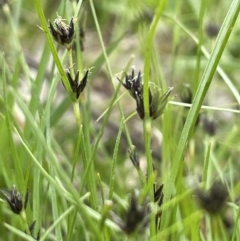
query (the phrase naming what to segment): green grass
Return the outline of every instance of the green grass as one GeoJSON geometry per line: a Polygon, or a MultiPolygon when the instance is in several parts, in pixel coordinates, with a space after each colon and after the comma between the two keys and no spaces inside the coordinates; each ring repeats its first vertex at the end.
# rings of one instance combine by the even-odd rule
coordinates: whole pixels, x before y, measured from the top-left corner
{"type": "MultiPolygon", "coordinates": [[[[116,240],[191,240],[195,241],[216,240],[240,240],[238,199],[240,193],[238,160],[240,151],[239,107],[240,103],[238,77],[240,73],[238,63],[240,59],[238,18],[240,0],[226,1],[170,1],[122,1],[116,2],[108,0],[99,1],[52,1],[21,1],[9,1],[1,5],[0,19],[3,23],[0,36],[0,131],[1,135],[0,150],[0,189],[11,191],[14,184],[20,193],[23,203],[27,191],[29,195],[26,209],[22,208],[17,215],[13,212],[1,192],[0,199],[0,240],[35,240],[40,233],[38,240],[76,241],[95,240],[105,241],[116,240]],[[74,48],[68,49],[55,42],[48,26],[48,20],[54,23],[58,13],[68,25],[73,16],[75,24],[74,48]],[[136,76],[140,70],[143,74],[143,103],[145,115],[143,121],[136,111],[136,102],[120,83],[125,81],[125,74],[130,72],[134,64],[136,76]],[[149,105],[149,95],[158,92],[163,95],[170,86],[173,90],[163,114],[153,121],[149,105]],[[65,72],[68,67],[73,78],[79,69],[81,79],[89,68],[88,84],[78,99],[65,72]],[[214,195],[203,196],[219,180],[227,190],[227,197],[222,208],[211,214],[225,192],[217,188],[214,195]],[[156,191],[164,183],[163,193],[155,203],[156,191]],[[79,28],[84,28],[85,36],[80,42],[79,28]],[[135,167],[126,152],[131,152],[135,167]],[[217,35],[212,28],[219,28],[217,35]],[[36,221],[33,230],[30,224],[36,221]],[[191,92],[192,98],[185,99],[191,92]],[[126,216],[130,206],[132,211],[126,216]],[[156,227],[156,214],[159,222],[156,227]],[[85,48],[81,52],[81,43],[85,48]]],[[[8,194],[16,197],[13,191],[8,194]]]]}

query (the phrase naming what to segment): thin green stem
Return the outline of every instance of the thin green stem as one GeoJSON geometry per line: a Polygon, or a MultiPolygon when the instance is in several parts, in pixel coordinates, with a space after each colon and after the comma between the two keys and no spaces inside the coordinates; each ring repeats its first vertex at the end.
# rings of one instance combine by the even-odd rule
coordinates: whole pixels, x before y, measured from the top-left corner
{"type": "Polygon", "coordinates": [[[81,114],[80,110],[79,101],[77,100],[78,101],[73,101],[72,103],[75,116],[77,123],[79,128],[81,128],[82,121],[81,118],[81,114]]]}
{"type": "Polygon", "coordinates": [[[69,63],[70,72],[72,77],[74,78],[75,74],[74,75],[74,70],[73,66],[74,68],[73,58],[72,54],[73,54],[72,48],[71,47],[68,51],[69,63]]]}
{"type": "Polygon", "coordinates": [[[201,49],[203,41],[203,22],[205,10],[206,0],[202,0],[200,4],[199,18],[198,25],[198,40],[197,57],[196,63],[195,76],[193,86],[193,94],[195,94],[197,90],[199,83],[200,70],[201,58],[202,54],[201,49]]]}
{"type": "Polygon", "coordinates": [[[112,164],[111,171],[110,179],[109,190],[109,199],[110,201],[113,197],[114,188],[116,167],[117,157],[119,145],[123,127],[123,119],[122,119],[118,133],[116,140],[116,141],[114,149],[112,164]]]}
{"type": "MultiPolygon", "coordinates": [[[[148,34],[146,44],[145,52],[144,57],[145,57],[144,68],[144,82],[143,86],[144,90],[143,92],[144,96],[144,114],[145,116],[143,125],[144,133],[144,141],[147,160],[147,168],[148,177],[149,181],[151,176],[152,178],[153,172],[153,165],[151,151],[151,146],[152,126],[151,121],[149,118],[149,76],[150,70],[151,56],[151,52],[153,40],[155,34],[156,28],[162,13],[166,3],[166,0],[162,0],[164,1],[160,1],[155,15],[148,34]]],[[[152,237],[155,233],[155,222],[151,222],[150,227],[150,234],[152,237]]],[[[154,196],[153,189],[151,189],[150,193],[150,197],[152,201],[154,200],[154,196]]]]}
{"type": "Polygon", "coordinates": [[[3,223],[3,226],[12,233],[16,234],[17,236],[23,238],[24,240],[31,241],[35,241],[37,240],[33,238],[25,233],[26,232],[21,231],[18,229],[6,223],[3,223]]]}
{"type": "MultiPolygon", "coordinates": [[[[96,209],[98,205],[97,191],[96,182],[96,176],[94,168],[94,162],[91,162],[91,161],[90,157],[92,152],[91,148],[92,148],[91,144],[90,135],[90,124],[89,126],[90,121],[86,105],[85,103],[82,104],[83,114],[83,126],[82,145],[82,151],[84,163],[84,172],[86,173],[87,177],[87,185],[91,193],[90,200],[91,204],[94,209],[96,209]],[[89,164],[90,166],[89,170],[88,168],[89,164]]],[[[81,190],[80,193],[81,195],[81,190]]]]}
{"type": "Polygon", "coordinates": [[[29,236],[30,234],[29,225],[26,214],[25,210],[23,210],[20,214],[20,216],[22,220],[25,230],[25,231],[29,236]]]}
{"type": "Polygon", "coordinates": [[[210,173],[211,168],[210,157],[212,145],[212,141],[211,140],[205,145],[207,150],[206,149],[206,154],[204,164],[203,175],[202,179],[205,191],[208,187],[209,189],[209,185],[208,185],[210,181],[210,178],[208,174],[210,173]]]}
{"type": "Polygon", "coordinates": [[[79,153],[81,145],[82,135],[82,126],[80,126],[79,129],[79,131],[76,145],[74,153],[73,161],[72,165],[72,169],[71,178],[70,177],[71,182],[73,182],[75,171],[77,163],[78,157],[79,157],[79,153]]]}

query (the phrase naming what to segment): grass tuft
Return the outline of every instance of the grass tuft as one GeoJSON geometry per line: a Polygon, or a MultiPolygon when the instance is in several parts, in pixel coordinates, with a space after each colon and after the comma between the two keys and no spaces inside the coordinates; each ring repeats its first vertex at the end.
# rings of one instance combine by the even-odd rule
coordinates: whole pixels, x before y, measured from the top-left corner
{"type": "Polygon", "coordinates": [[[239,174],[239,107],[240,103],[238,77],[240,73],[238,63],[240,58],[238,16],[240,8],[240,0],[226,1],[171,1],[120,1],[114,4],[109,0],[102,0],[100,5],[97,0],[46,1],[34,0],[16,1],[2,0],[0,4],[0,19],[2,23],[0,31],[0,129],[1,136],[0,149],[0,240],[36,240],[81,241],[139,240],[146,241],[169,240],[179,241],[190,240],[196,241],[215,240],[240,240],[239,218],[240,214],[238,202],[240,193],[239,174]]]}

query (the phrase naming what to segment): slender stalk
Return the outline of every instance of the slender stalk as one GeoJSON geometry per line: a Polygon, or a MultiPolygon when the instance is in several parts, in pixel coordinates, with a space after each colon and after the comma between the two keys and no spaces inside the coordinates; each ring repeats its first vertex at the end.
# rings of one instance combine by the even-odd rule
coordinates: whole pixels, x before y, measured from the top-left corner
{"type": "Polygon", "coordinates": [[[198,41],[197,56],[195,72],[195,76],[193,84],[193,94],[195,94],[197,90],[199,83],[200,70],[201,58],[202,54],[201,49],[203,41],[203,22],[205,10],[206,0],[202,0],[200,4],[199,18],[198,25],[198,41]]]}
{"type": "MultiPolygon", "coordinates": [[[[146,42],[145,54],[144,71],[144,84],[143,86],[144,90],[143,95],[144,93],[144,112],[145,116],[143,124],[144,136],[144,141],[145,149],[147,160],[147,168],[148,177],[149,181],[151,176],[152,178],[153,172],[153,165],[151,151],[151,146],[152,126],[151,121],[149,117],[149,75],[150,71],[151,55],[151,49],[157,25],[160,18],[163,10],[165,6],[166,0],[162,0],[164,1],[160,1],[155,15],[148,34],[146,42]]],[[[150,234],[152,237],[155,233],[155,222],[151,220],[150,227],[150,234]]],[[[150,195],[151,201],[154,201],[154,196],[153,189],[150,189],[150,195]]]]}
{"type": "Polygon", "coordinates": [[[25,230],[28,235],[30,235],[29,225],[26,214],[25,210],[23,210],[20,214],[20,216],[22,220],[25,230]]]}
{"type": "Polygon", "coordinates": [[[122,119],[120,126],[119,131],[117,136],[115,145],[114,150],[112,163],[110,179],[109,190],[109,199],[110,201],[113,197],[114,188],[116,167],[117,157],[119,145],[123,127],[123,121],[122,119]]]}

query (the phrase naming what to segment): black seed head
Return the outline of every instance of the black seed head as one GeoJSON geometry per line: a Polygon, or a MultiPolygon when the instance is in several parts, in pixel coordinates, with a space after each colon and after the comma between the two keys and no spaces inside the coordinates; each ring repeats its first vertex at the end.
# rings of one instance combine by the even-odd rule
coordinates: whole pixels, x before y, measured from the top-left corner
{"type": "Polygon", "coordinates": [[[128,209],[125,214],[125,218],[123,220],[116,215],[115,213],[111,213],[112,218],[115,223],[127,234],[137,233],[141,233],[144,232],[148,225],[149,221],[149,216],[150,212],[149,205],[149,200],[150,199],[146,198],[145,202],[141,205],[140,206],[138,198],[134,192],[133,192],[131,196],[131,197],[128,209]]]}
{"type": "Polygon", "coordinates": [[[208,22],[205,28],[205,30],[207,34],[210,38],[214,38],[218,35],[220,28],[221,27],[217,24],[213,22],[209,22],[209,24],[208,22]]]}
{"type": "Polygon", "coordinates": [[[217,123],[215,119],[211,119],[206,116],[203,119],[203,127],[207,134],[208,133],[210,136],[214,136],[216,134],[217,128],[217,123]]]}
{"type": "Polygon", "coordinates": [[[71,49],[72,46],[71,45],[73,39],[74,33],[74,28],[73,17],[71,20],[69,25],[65,24],[60,16],[54,21],[54,26],[49,20],[49,28],[52,35],[55,41],[63,45],[68,49],[71,49]]]}
{"type": "Polygon", "coordinates": [[[215,182],[212,186],[208,192],[206,192],[206,193],[199,189],[198,188],[195,192],[197,197],[198,197],[200,206],[204,209],[211,214],[215,214],[220,212],[224,205],[227,197],[228,196],[228,192],[225,186],[220,182],[215,182]]]}
{"type": "Polygon", "coordinates": [[[72,91],[75,92],[77,91],[78,84],[79,70],[77,73],[74,79],[72,77],[69,69],[67,69],[66,72],[67,77],[71,87],[72,91]]]}
{"type": "Polygon", "coordinates": [[[0,190],[4,196],[6,200],[10,206],[11,210],[16,214],[18,214],[22,211],[23,207],[23,202],[21,194],[16,190],[15,185],[13,185],[12,189],[9,191],[1,189],[0,190]]]}
{"type": "Polygon", "coordinates": [[[144,201],[146,202],[142,205],[139,205],[138,200],[138,199],[135,193],[133,192],[131,196],[130,204],[126,214],[124,225],[122,228],[124,232],[125,231],[128,234],[135,232],[137,229],[140,233],[141,232],[147,227],[149,220],[148,218],[150,210],[149,209],[147,200],[144,201]]]}
{"type": "Polygon", "coordinates": [[[82,93],[87,83],[89,70],[87,70],[83,78],[77,88],[76,95],[77,100],[79,98],[81,91],[82,93]]]}
{"type": "MultiPolygon", "coordinates": [[[[126,74],[124,82],[121,82],[123,86],[127,89],[136,102],[136,109],[138,114],[141,119],[144,119],[145,115],[144,107],[143,90],[142,75],[140,70],[137,76],[134,75],[134,69],[132,69],[132,74],[130,75],[126,74]]],[[[152,93],[150,89],[149,90],[149,110],[150,116],[153,120],[154,119],[158,118],[163,112],[168,101],[168,98],[173,88],[169,88],[169,90],[161,96],[158,91],[153,94],[152,93]]]]}
{"type": "Polygon", "coordinates": [[[72,77],[69,69],[67,69],[66,72],[67,77],[70,84],[71,88],[74,93],[76,93],[76,98],[78,99],[81,93],[84,89],[87,83],[88,76],[89,70],[87,70],[83,78],[80,83],[78,83],[79,75],[79,70],[77,73],[74,79],[72,77]]]}

